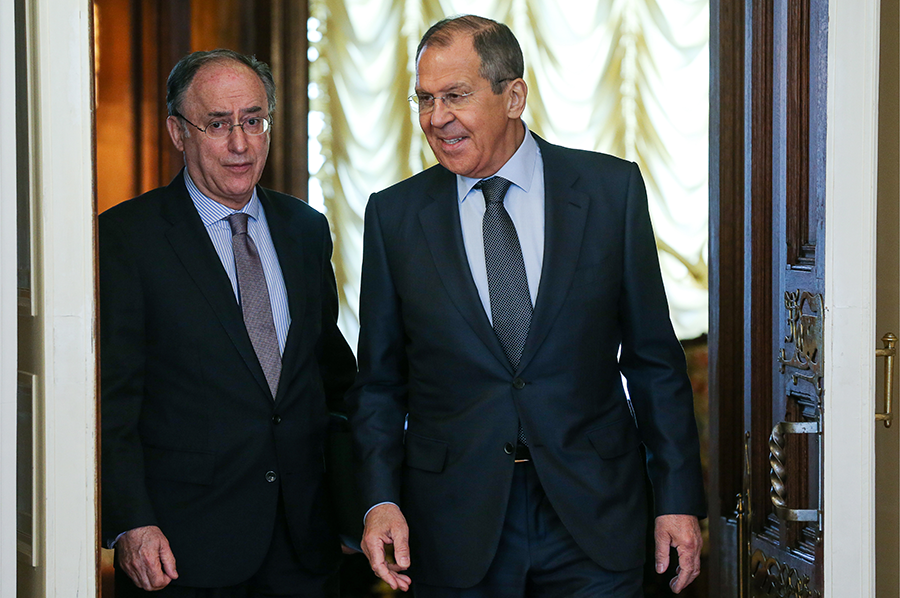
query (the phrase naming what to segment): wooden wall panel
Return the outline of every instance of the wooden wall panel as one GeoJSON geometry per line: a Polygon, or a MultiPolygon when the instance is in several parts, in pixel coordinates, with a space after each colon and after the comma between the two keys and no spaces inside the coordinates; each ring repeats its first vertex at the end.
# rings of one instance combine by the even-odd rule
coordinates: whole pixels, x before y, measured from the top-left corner
{"type": "Polygon", "coordinates": [[[96,151],[98,210],[101,211],[134,195],[137,190],[135,128],[139,118],[134,109],[135,89],[131,78],[132,46],[128,33],[131,19],[129,3],[115,0],[96,0],[94,12],[95,18],[95,54],[94,58],[96,111],[96,151]]]}
{"type": "Polygon", "coordinates": [[[166,130],[165,82],[171,69],[180,58],[191,51],[225,47],[256,56],[271,65],[278,89],[278,106],[275,117],[269,161],[261,184],[305,198],[307,181],[307,94],[308,76],[306,32],[308,3],[285,0],[258,2],[251,0],[95,0],[96,19],[95,38],[98,58],[96,68],[97,186],[99,211],[146,191],[168,183],[183,165],[183,158],[174,148],[166,130]]]}

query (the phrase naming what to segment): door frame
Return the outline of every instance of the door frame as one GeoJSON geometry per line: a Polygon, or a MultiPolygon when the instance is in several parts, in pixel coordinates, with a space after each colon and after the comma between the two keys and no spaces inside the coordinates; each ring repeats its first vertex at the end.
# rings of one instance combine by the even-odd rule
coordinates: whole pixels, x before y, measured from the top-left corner
{"type": "MultiPolygon", "coordinates": [[[[60,3],[49,0],[25,0],[27,48],[15,47],[15,0],[0,0],[0,99],[9,118],[15,113],[16,56],[28,52],[29,122],[15,125],[28,127],[31,140],[28,158],[16,164],[15,143],[0,143],[0,209],[3,217],[0,232],[0,324],[3,333],[0,345],[0,488],[0,595],[15,596],[20,585],[35,583],[28,596],[95,596],[97,592],[97,384],[96,380],[95,219],[93,146],[92,2],[88,0],[60,3]],[[37,314],[42,319],[40,389],[40,421],[35,438],[42,458],[40,543],[37,569],[30,569],[30,563],[18,563],[15,528],[17,335],[14,317],[17,312],[16,195],[19,182],[28,184],[37,209],[33,209],[33,226],[39,233],[32,249],[37,314]],[[26,570],[33,580],[17,574],[17,564],[26,570]]],[[[4,127],[8,140],[13,132],[4,127]]]]}
{"type": "MultiPolygon", "coordinates": [[[[96,509],[96,382],[94,270],[94,215],[92,137],[91,3],[87,0],[62,5],[46,0],[32,0],[35,20],[28,32],[34,41],[37,100],[35,104],[37,185],[42,203],[44,310],[48,317],[46,333],[46,415],[47,497],[47,594],[95,595],[96,509]]],[[[872,595],[874,590],[874,468],[875,356],[874,287],[879,21],[879,0],[829,0],[827,189],[826,194],[826,264],[825,477],[825,596],[872,595]]],[[[15,348],[9,341],[10,319],[15,313],[15,263],[8,248],[15,245],[14,224],[16,167],[7,144],[0,146],[0,223],[0,322],[3,332],[0,353],[0,477],[15,480],[14,410],[15,348]]],[[[14,520],[14,484],[2,483],[0,509],[0,594],[15,590],[14,520]]],[[[0,94],[5,106],[14,106],[14,65],[12,0],[1,0],[0,13],[0,94]]]]}
{"type": "MultiPolygon", "coordinates": [[[[0,481],[0,545],[0,596],[14,596],[16,587],[16,426],[16,375],[17,339],[16,238],[16,152],[15,143],[0,143],[0,481]]],[[[15,114],[15,30],[13,2],[4,0],[0,4],[0,104],[9,113],[15,114]]]]}
{"type": "Polygon", "coordinates": [[[825,553],[824,572],[826,596],[874,596],[875,561],[874,554],[874,512],[875,346],[875,266],[880,10],[880,0],[829,0],[826,179],[825,372],[824,429],[824,531],[825,553]]]}
{"type": "MultiPolygon", "coordinates": [[[[875,216],[876,200],[880,0],[828,0],[826,175],[825,179],[825,239],[824,398],[823,421],[825,445],[823,483],[824,528],[823,587],[825,597],[873,596],[875,568],[874,534],[875,324],[875,216]]],[[[741,302],[734,302],[735,287],[719,273],[739,270],[743,257],[738,250],[743,228],[733,225],[740,212],[729,190],[742,183],[743,153],[738,162],[728,146],[739,142],[744,126],[733,121],[740,109],[742,80],[733,53],[719,53],[719,44],[740,43],[743,38],[741,9],[724,0],[711,2],[712,113],[710,150],[711,170],[711,220],[728,223],[711,229],[710,245],[718,254],[711,264],[710,288],[720,296],[711,300],[710,325],[710,414],[714,434],[740,429],[741,413],[734,414],[734,404],[743,391],[739,368],[745,357],[736,349],[742,324],[741,302]]],[[[726,441],[710,455],[712,547],[722,561],[714,566],[711,586],[724,592],[735,588],[736,538],[734,524],[725,522],[734,509],[734,496],[727,491],[740,489],[742,452],[726,441]]]]}

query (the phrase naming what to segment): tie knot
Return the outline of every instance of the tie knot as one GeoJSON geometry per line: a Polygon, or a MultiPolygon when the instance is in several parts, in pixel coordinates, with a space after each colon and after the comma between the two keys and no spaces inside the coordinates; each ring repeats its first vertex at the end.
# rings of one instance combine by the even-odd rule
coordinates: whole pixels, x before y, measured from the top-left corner
{"type": "Polygon", "coordinates": [[[231,228],[232,235],[246,234],[247,232],[248,214],[240,212],[236,212],[228,216],[227,219],[231,228]]]}
{"type": "Polygon", "coordinates": [[[510,181],[504,178],[495,176],[487,179],[484,179],[475,184],[475,188],[481,190],[487,203],[503,203],[507,191],[511,184],[510,181]]]}

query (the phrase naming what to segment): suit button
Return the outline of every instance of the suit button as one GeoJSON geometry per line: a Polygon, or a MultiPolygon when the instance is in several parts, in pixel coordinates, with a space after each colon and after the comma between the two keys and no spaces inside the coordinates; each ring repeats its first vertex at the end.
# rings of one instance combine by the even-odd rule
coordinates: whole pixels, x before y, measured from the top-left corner
{"type": "Polygon", "coordinates": [[[277,415],[274,415],[272,419],[273,423],[277,425],[277,424],[281,423],[282,419],[281,416],[276,414],[277,415]]]}
{"type": "Polygon", "coordinates": [[[266,481],[271,483],[276,481],[277,477],[276,473],[273,471],[268,471],[265,475],[265,477],[266,481]]]}
{"type": "Polygon", "coordinates": [[[525,381],[518,377],[513,380],[513,387],[518,390],[520,390],[524,388],[526,384],[525,381]]]}
{"type": "Polygon", "coordinates": [[[504,450],[505,454],[509,455],[513,454],[515,450],[515,446],[511,443],[507,442],[504,446],[504,450]]]}

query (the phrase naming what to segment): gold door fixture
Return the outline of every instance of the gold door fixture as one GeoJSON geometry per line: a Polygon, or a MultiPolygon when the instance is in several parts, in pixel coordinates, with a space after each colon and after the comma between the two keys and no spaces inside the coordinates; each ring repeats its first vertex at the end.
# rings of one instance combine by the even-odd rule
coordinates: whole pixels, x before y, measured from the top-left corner
{"type": "Polygon", "coordinates": [[[875,414],[876,421],[883,421],[885,428],[891,428],[892,421],[893,362],[896,352],[896,345],[898,338],[894,333],[886,333],[882,338],[884,348],[875,350],[876,357],[884,357],[884,412],[875,414]]]}

